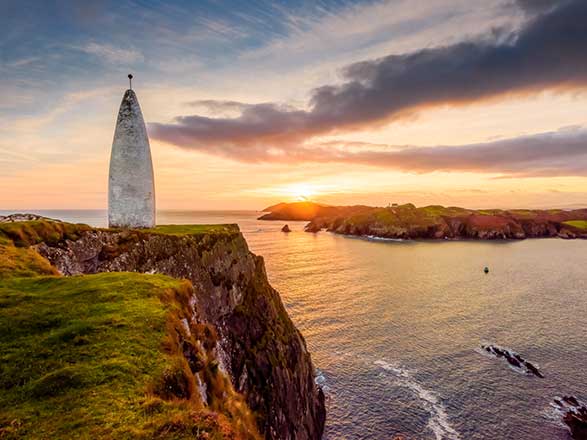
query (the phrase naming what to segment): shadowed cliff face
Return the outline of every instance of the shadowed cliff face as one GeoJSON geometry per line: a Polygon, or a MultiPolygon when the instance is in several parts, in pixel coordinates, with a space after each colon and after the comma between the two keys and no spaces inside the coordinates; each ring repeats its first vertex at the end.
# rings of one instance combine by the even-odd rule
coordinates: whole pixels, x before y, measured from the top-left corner
{"type": "Polygon", "coordinates": [[[218,333],[218,354],[220,367],[228,373],[236,390],[244,395],[249,406],[255,413],[260,431],[269,439],[320,439],[325,421],[324,395],[314,382],[314,369],[303,338],[291,321],[277,293],[268,283],[262,258],[251,253],[237,226],[229,226],[212,233],[172,235],[158,232],[89,230],[82,233],[79,238],[52,244],[41,243],[36,246],[37,251],[51,262],[62,274],[69,275],[121,271],[164,274],[190,280],[194,288],[193,304],[195,311],[194,321],[213,325],[218,333]]]}

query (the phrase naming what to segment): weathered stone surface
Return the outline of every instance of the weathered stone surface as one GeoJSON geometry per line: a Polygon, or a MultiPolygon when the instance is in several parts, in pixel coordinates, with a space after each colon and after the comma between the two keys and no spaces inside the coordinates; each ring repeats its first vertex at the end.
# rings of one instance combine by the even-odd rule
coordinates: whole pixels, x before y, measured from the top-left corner
{"type": "Polygon", "coordinates": [[[148,273],[159,273],[190,280],[194,288],[193,302],[195,313],[191,318],[197,322],[214,326],[219,337],[217,349],[221,368],[228,373],[236,390],[244,395],[249,406],[258,416],[258,427],[267,439],[306,440],[321,438],[325,419],[324,395],[314,381],[314,369],[303,338],[290,319],[277,292],[270,285],[266,276],[263,259],[251,253],[242,235],[235,226],[234,232],[219,234],[169,235],[133,230],[115,231],[93,230],[83,233],[80,238],[49,245],[43,242],[36,249],[65,275],[72,275],[112,271],[130,271],[148,273]]]}
{"type": "Polygon", "coordinates": [[[11,214],[6,216],[0,216],[0,223],[8,223],[28,221],[46,220],[56,222],[60,222],[60,220],[53,219],[39,215],[26,213],[22,214],[20,213],[11,214]]]}
{"type": "Polygon", "coordinates": [[[148,136],[138,100],[134,91],[129,89],[125,93],[120,107],[112,146],[109,176],[109,227],[134,228],[147,228],[155,226],[155,193],[152,161],[148,136]]]}

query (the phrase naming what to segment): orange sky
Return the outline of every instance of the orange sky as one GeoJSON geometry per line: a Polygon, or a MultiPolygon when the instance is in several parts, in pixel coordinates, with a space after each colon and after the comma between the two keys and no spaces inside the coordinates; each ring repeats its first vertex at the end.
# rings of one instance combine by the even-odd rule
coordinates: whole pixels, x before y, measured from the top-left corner
{"type": "MultiPolygon", "coordinates": [[[[340,86],[345,80],[340,70],[354,62],[464,41],[499,24],[518,29],[525,19],[522,13],[508,15],[498,8],[507,2],[492,1],[486,10],[469,10],[468,2],[439,0],[415,12],[401,2],[381,1],[319,17],[306,25],[273,37],[254,47],[240,47],[231,62],[206,65],[199,57],[164,58],[164,52],[152,53],[134,46],[134,52],[95,50],[103,69],[110,70],[105,78],[95,78],[87,84],[73,79],[67,86],[30,94],[7,80],[0,82],[0,92],[4,91],[0,127],[0,209],[87,208],[106,208],[108,162],[117,110],[126,85],[124,71],[135,71],[135,86],[146,122],[173,123],[175,116],[201,114],[210,118],[238,118],[238,114],[207,114],[188,103],[205,100],[284,104],[307,112],[313,89],[324,85],[340,86]],[[398,35],[381,31],[414,19],[413,14],[431,20],[430,25],[398,35]],[[445,21],[436,9],[449,5],[466,18],[462,27],[445,21]],[[284,69],[285,53],[298,63],[284,69]],[[352,47],[358,36],[366,43],[352,47]],[[340,47],[340,41],[349,41],[347,47],[340,47]]],[[[587,174],[573,171],[521,178],[498,169],[426,171],[350,160],[242,160],[225,150],[215,152],[214,140],[207,148],[183,148],[170,142],[151,138],[158,209],[259,209],[279,201],[290,201],[303,196],[327,203],[385,205],[389,203],[442,204],[475,207],[583,207],[587,205],[587,174]]],[[[586,125],[587,89],[581,82],[571,88],[543,87],[523,95],[506,93],[461,104],[450,101],[428,106],[401,119],[390,118],[384,123],[355,125],[317,134],[299,141],[308,147],[342,141],[349,150],[354,142],[374,145],[369,149],[446,146],[455,148],[566,130],[579,130],[586,125]]],[[[7,77],[20,71],[21,65],[14,61],[0,67],[7,77]]],[[[296,152],[297,145],[276,144],[255,147],[296,152]]],[[[573,169],[573,157],[560,164],[561,169],[573,169]]],[[[111,49],[118,42],[91,40],[111,49]]],[[[22,60],[30,69],[36,61],[22,60]]],[[[552,167],[560,166],[554,159],[552,167]]]]}

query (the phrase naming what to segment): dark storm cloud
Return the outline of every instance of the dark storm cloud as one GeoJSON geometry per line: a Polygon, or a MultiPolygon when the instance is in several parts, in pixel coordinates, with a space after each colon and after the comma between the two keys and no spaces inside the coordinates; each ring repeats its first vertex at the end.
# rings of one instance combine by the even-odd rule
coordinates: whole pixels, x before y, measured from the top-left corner
{"type": "MultiPolygon", "coordinates": [[[[488,36],[485,40],[472,41],[352,64],[343,70],[345,82],[340,85],[327,85],[314,90],[307,111],[271,103],[255,104],[206,101],[208,106],[227,107],[241,112],[237,117],[180,116],[172,124],[150,123],[150,133],[154,138],[183,147],[248,161],[279,160],[285,156],[300,160],[336,160],[341,152],[334,149],[316,150],[304,147],[312,137],[382,124],[410,115],[421,109],[441,105],[466,104],[507,95],[529,93],[548,89],[561,90],[587,87],[587,1],[583,0],[558,1],[555,8],[531,18],[518,32],[507,37],[488,36]]],[[[438,161],[449,158],[444,169],[449,169],[458,157],[451,157],[453,148],[434,147],[434,151],[421,148],[418,154],[412,152],[410,161],[399,153],[379,158],[389,166],[394,166],[385,157],[403,158],[403,169],[419,170],[417,157],[426,158],[438,154],[438,161]]],[[[527,153],[528,143],[520,145],[511,140],[510,149],[483,151],[486,160],[484,168],[489,168],[498,160],[502,171],[509,157],[516,162],[517,147],[527,153]]],[[[370,162],[378,155],[370,150],[352,155],[357,162],[370,162]]],[[[553,148],[540,144],[537,151],[546,148],[541,157],[553,148]]],[[[527,7],[539,4],[521,0],[520,5],[527,7]]],[[[474,152],[466,150],[467,156],[473,159],[474,152]]],[[[555,154],[551,160],[556,164],[555,154]]]]}
{"type": "Polygon", "coordinates": [[[567,0],[514,0],[515,6],[523,10],[527,14],[531,15],[551,10],[558,6],[560,3],[564,3],[567,0]]]}

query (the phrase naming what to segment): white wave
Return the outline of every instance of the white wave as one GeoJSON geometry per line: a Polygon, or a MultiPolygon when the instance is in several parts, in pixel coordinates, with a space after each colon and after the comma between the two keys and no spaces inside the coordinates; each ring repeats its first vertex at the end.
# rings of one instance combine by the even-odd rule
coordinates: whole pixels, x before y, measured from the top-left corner
{"type": "Polygon", "coordinates": [[[371,241],[382,241],[397,242],[401,242],[405,241],[404,239],[394,238],[389,238],[381,237],[373,235],[365,235],[364,238],[371,241]]]}
{"type": "Polygon", "coordinates": [[[415,380],[412,374],[407,370],[397,365],[382,360],[378,360],[373,363],[380,367],[385,371],[392,374],[396,384],[413,392],[415,396],[419,398],[426,410],[430,415],[428,426],[437,440],[449,439],[450,440],[458,440],[461,438],[459,434],[451,425],[445,407],[442,403],[440,398],[432,391],[425,388],[415,380]]]}
{"type": "Polygon", "coordinates": [[[330,390],[329,386],[327,384],[327,379],[325,375],[321,370],[317,368],[316,370],[316,374],[314,380],[315,384],[322,388],[322,390],[326,393],[330,390]]]}

